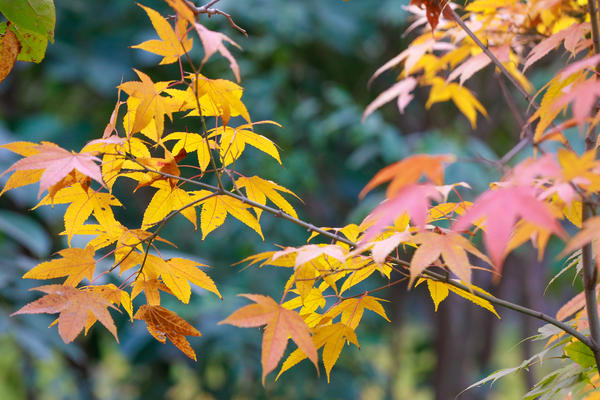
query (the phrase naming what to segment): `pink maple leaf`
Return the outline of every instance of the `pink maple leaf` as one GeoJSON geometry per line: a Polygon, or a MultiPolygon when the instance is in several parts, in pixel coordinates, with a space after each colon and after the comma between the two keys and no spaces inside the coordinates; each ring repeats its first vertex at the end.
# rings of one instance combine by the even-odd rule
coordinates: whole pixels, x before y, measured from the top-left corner
{"type": "Polygon", "coordinates": [[[431,204],[430,199],[441,200],[441,195],[434,185],[428,184],[411,184],[403,187],[391,198],[378,205],[366,219],[375,221],[362,238],[360,242],[365,242],[370,240],[396,219],[404,213],[408,214],[415,225],[420,228],[424,227],[427,217],[427,211],[431,204]]]}
{"type": "Polygon", "coordinates": [[[204,63],[214,54],[218,51],[223,56],[229,61],[232,70],[238,82],[241,80],[239,66],[231,53],[224,45],[223,40],[239,48],[241,48],[237,43],[227,36],[218,32],[210,30],[199,23],[195,23],[195,29],[199,36],[204,49],[205,55],[202,61],[204,63]]]}
{"type": "Polygon", "coordinates": [[[40,179],[40,186],[38,195],[63,179],[74,169],[104,185],[101,174],[101,169],[95,162],[101,162],[101,160],[89,153],[72,153],[52,143],[44,142],[37,146],[37,153],[22,159],[16,162],[4,172],[0,176],[13,171],[22,170],[44,170],[40,179]]]}
{"type": "Polygon", "coordinates": [[[520,217],[538,226],[546,229],[564,238],[564,231],[558,223],[546,203],[538,199],[534,188],[527,186],[510,186],[484,192],[467,212],[458,218],[452,229],[458,232],[462,231],[481,218],[486,217],[485,230],[483,239],[490,257],[496,269],[500,272],[505,258],[507,245],[514,227],[520,217]]]}

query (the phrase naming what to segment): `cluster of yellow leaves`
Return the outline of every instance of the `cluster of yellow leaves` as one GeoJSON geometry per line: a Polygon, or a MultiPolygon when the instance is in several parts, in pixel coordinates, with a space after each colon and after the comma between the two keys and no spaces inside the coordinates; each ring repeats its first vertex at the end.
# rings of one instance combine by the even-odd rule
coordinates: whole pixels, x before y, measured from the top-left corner
{"type": "MultiPolygon", "coordinates": [[[[198,331],[175,314],[161,306],[161,292],[171,295],[184,303],[189,303],[192,284],[222,297],[214,282],[200,267],[208,267],[188,258],[162,258],[157,243],[172,244],[158,235],[164,224],[176,215],[181,215],[202,231],[203,238],[223,224],[228,214],[238,219],[263,237],[259,220],[268,200],[283,213],[296,218],[296,211],[283,195],[297,195],[276,183],[258,176],[247,177],[233,169],[249,145],[281,162],[278,149],[270,139],[254,131],[255,125],[242,101],[243,87],[227,79],[212,79],[200,74],[201,67],[190,64],[191,73],[182,73],[178,80],[156,82],[142,71],[134,70],[139,79],[119,84],[119,98],[102,137],[89,143],[78,153],[67,151],[52,143],[17,142],[1,146],[24,157],[3,173],[12,173],[2,192],[39,181],[39,193],[48,192],[37,206],[65,204],[64,234],[70,247],[74,236],[88,239],[86,248],[67,248],[58,252],[60,257],[37,265],[22,277],[32,279],[64,279],[63,285],[55,284],[39,287],[47,295],[27,305],[16,313],[58,313],[58,331],[65,341],[72,341],[85,327],[85,333],[98,320],[117,338],[116,329],[108,309],[122,307],[132,319],[144,320],[150,333],[161,342],[169,340],[190,358],[197,359],[185,336],[201,336],[198,331]],[[126,203],[113,195],[113,188],[123,179],[135,181],[135,190],[146,187],[153,191],[139,227],[125,227],[117,218],[113,209],[126,203]],[[168,123],[178,116],[190,122],[187,131],[172,131],[168,123]],[[110,278],[120,279],[120,285],[98,285],[98,279],[118,268],[119,274],[110,278]],[[97,271],[98,259],[114,261],[107,270],[97,271]],[[143,294],[147,303],[133,309],[143,294]],[[206,128],[214,117],[214,128],[206,128]],[[121,101],[121,92],[128,97],[121,101]]],[[[193,33],[197,34],[203,49],[202,65],[217,52],[228,60],[236,81],[240,80],[239,66],[225,44],[240,47],[227,36],[207,29],[196,20],[197,16],[184,0],[167,0],[178,17],[172,22],[153,9],[140,5],[149,18],[159,37],[132,47],[161,56],[160,65],[195,59],[193,33]]],[[[278,125],[270,120],[262,123],[278,125]]]]}

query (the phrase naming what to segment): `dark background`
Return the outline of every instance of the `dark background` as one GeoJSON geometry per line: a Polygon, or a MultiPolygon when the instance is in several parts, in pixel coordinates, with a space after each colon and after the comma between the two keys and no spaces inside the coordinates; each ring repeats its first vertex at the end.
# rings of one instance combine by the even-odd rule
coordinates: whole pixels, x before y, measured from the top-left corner
{"type": "MultiPolygon", "coordinates": [[[[30,210],[36,203],[37,187],[13,190],[0,198],[0,399],[66,399],[87,398],[110,399],[451,399],[471,383],[500,368],[518,365],[532,350],[530,343],[518,344],[521,339],[535,333],[539,323],[500,309],[502,324],[490,313],[451,296],[436,313],[422,286],[409,292],[402,286],[379,295],[391,301],[385,307],[393,323],[368,314],[357,332],[361,348],[346,348],[334,370],[330,385],[305,361],[274,383],[271,375],[265,388],[260,383],[260,330],[216,325],[246,301],[235,296],[239,293],[258,293],[278,296],[288,273],[275,268],[251,269],[230,265],[254,253],[274,249],[273,244],[302,245],[308,236],[302,228],[266,215],[261,220],[266,241],[231,219],[204,241],[187,220],[175,219],[162,236],[178,244],[177,252],[206,262],[225,300],[198,290],[188,306],[166,300],[165,304],[201,330],[203,337],[190,339],[199,359],[192,363],[171,344],[161,345],[148,334],[142,322],[129,323],[124,315],[113,314],[119,326],[120,345],[108,332],[95,326],[89,335],[65,346],[54,328],[46,329],[54,317],[45,315],[9,317],[10,313],[38,296],[26,290],[40,283],[19,279],[25,271],[65,247],[61,207],[30,210]]],[[[218,5],[249,32],[246,39],[219,16],[201,21],[211,28],[225,33],[241,44],[245,51],[232,50],[241,66],[244,100],[254,120],[276,119],[284,128],[262,126],[259,131],[280,145],[284,168],[257,151],[249,150],[239,168],[249,175],[258,174],[294,190],[305,202],[293,202],[301,217],[319,226],[338,226],[359,221],[383,198],[377,192],[359,203],[358,192],[379,169],[412,153],[455,153],[460,161],[447,170],[446,182],[468,181],[476,194],[501,175],[497,171],[468,160],[480,156],[495,160],[516,143],[519,131],[501,98],[497,77],[489,67],[468,83],[491,116],[479,119],[475,132],[452,104],[439,104],[425,111],[426,91],[420,91],[402,116],[392,104],[361,122],[362,113],[367,104],[394,82],[395,73],[390,71],[367,88],[367,80],[378,67],[405,48],[414,35],[401,36],[408,23],[403,0],[315,0],[293,1],[257,0],[223,0],[218,5]]],[[[177,77],[177,65],[156,67],[159,58],[129,47],[155,36],[144,12],[131,1],[96,2],[57,0],[56,44],[49,46],[46,59],[39,65],[20,63],[0,88],[0,142],[47,140],[78,151],[86,142],[101,136],[116,100],[116,86],[123,80],[134,80],[133,66],[147,73],[156,81],[177,77]]],[[[559,252],[555,245],[548,260],[539,264],[527,246],[508,259],[501,285],[491,285],[488,274],[475,273],[476,283],[503,297],[551,313],[574,292],[569,276],[550,288],[542,298],[545,283],[562,265],[551,257],[559,252]]],[[[461,399],[515,399],[544,371],[533,370],[484,388],[468,391],[461,399]]],[[[148,193],[122,199],[128,209],[118,215],[129,226],[138,226],[148,193]]],[[[234,79],[225,60],[216,56],[203,71],[210,77],[234,79]]],[[[552,75],[551,65],[541,64],[533,82],[540,82],[552,75]]],[[[16,159],[7,151],[0,152],[0,169],[5,169],[16,159]]],[[[164,13],[168,12],[162,1],[147,0],[143,3],[164,13]]]]}

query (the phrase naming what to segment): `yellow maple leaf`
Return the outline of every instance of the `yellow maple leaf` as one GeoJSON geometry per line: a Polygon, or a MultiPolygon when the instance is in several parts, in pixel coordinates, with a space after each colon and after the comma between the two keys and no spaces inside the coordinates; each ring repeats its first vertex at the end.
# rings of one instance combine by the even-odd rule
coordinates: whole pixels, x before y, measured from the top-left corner
{"type": "Polygon", "coordinates": [[[62,256],[62,258],[44,262],[33,268],[23,275],[23,278],[32,279],[50,279],[62,277],[68,277],[64,283],[66,285],[76,287],[85,277],[92,281],[96,263],[94,257],[95,250],[92,246],[88,246],[84,249],[78,248],[70,248],[61,250],[57,253],[62,256]]]}
{"type": "Polygon", "coordinates": [[[432,81],[432,85],[429,97],[425,107],[428,109],[435,103],[452,100],[457,107],[467,118],[471,124],[472,128],[476,127],[477,112],[481,113],[484,117],[488,115],[485,109],[481,104],[467,88],[463,87],[456,83],[448,83],[441,78],[435,77],[432,81]]]}
{"type": "Polygon", "coordinates": [[[139,4],[138,4],[148,15],[157,33],[161,40],[149,40],[132,47],[142,49],[147,51],[164,57],[159,64],[161,65],[174,63],[183,55],[190,51],[193,44],[193,40],[187,37],[186,30],[187,32],[188,21],[181,18],[177,20],[175,32],[166,19],[161,16],[157,11],[139,4]]]}
{"type": "MultiPolygon", "coordinates": [[[[270,200],[285,213],[293,217],[297,218],[297,215],[294,209],[278,192],[279,191],[290,194],[300,199],[298,196],[288,189],[273,182],[268,180],[265,180],[257,176],[251,177],[241,177],[236,182],[236,186],[239,188],[245,188],[247,197],[251,200],[261,204],[265,206],[267,198],[270,200]]],[[[263,211],[261,209],[255,208],[258,219],[263,211]]]]}
{"type": "MultiPolygon", "coordinates": [[[[236,128],[232,128],[227,126],[217,128],[210,133],[209,137],[214,137],[220,135],[220,155],[223,166],[227,166],[236,161],[241,155],[245,149],[246,144],[250,145],[271,156],[281,164],[279,153],[274,143],[269,139],[264,136],[257,134],[252,131],[252,125],[246,124],[236,128]]],[[[263,121],[263,123],[276,123],[269,121],[263,121]]]]}
{"type": "Polygon", "coordinates": [[[78,232],[88,218],[93,214],[100,226],[104,226],[108,229],[120,225],[115,218],[110,206],[123,206],[114,196],[109,193],[98,192],[90,188],[84,188],[78,183],[64,188],[55,193],[53,198],[49,195],[43,198],[38,204],[36,208],[42,205],[69,204],[64,216],[65,230],[70,245],[72,237],[78,232]]]}
{"type": "Polygon", "coordinates": [[[253,214],[248,211],[249,205],[237,199],[227,195],[218,195],[211,198],[202,203],[201,220],[201,228],[203,239],[211,232],[223,224],[228,214],[231,215],[251,228],[258,233],[260,237],[264,239],[259,222],[253,214]]]}
{"type": "MultiPolygon", "coordinates": [[[[173,211],[181,209],[194,201],[186,191],[176,186],[172,187],[167,181],[157,181],[152,186],[160,188],[154,195],[147,207],[143,217],[142,228],[146,228],[155,224],[161,221],[173,211]]],[[[193,206],[184,209],[180,212],[184,217],[194,224],[194,227],[197,228],[196,221],[196,212],[193,206]]]]}

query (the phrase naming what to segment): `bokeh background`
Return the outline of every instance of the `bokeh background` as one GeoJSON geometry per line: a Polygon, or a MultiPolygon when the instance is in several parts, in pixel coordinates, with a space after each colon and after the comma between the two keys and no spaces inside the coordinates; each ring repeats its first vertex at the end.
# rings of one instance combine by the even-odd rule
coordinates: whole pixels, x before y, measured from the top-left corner
{"type": "MultiPolygon", "coordinates": [[[[141,320],[131,325],[124,315],[114,315],[120,331],[120,344],[106,331],[97,327],[71,344],[62,343],[49,315],[9,317],[11,313],[38,295],[27,290],[40,283],[19,279],[25,271],[64,247],[61,207],[32,209],[37,201],[37,188],[13,190],[0,198],[0,399],[371,399],[452,399],[469,384],[502,367],[517,366],[536,346],[519,340],[535,333],[540,323],[501,309],[502,323],[491,314],[452,295],[436,312],[422,287],[409,291],[399,286],[379,295],[390,301],[386,306],[392,324],[369,314],[357,332],[362,348],[346,348],[334,370],[330,384],[306,361],[276,381],[270,376],[265,387],[260,384],[260,330],[216,325],[246,301],[235,296],[240,293],[260,293],[278,296],[288,274],[275,268],[251,269],[231,265],[254,253],[274,249],[274,244],[299,245],[305,242],[308,233],[292,224],[265,215],[262,219],[265,241],[231,219],[204,241],[183,218],[174,220],[163,236],[179,245],[177,251],[213,266],[209,272],[225,296],[223,301],[199,290],[187,306],[167,300],[166,304],[197,327],[204,336],[190,339],[199,359],[192,362],[170,344],[160,344],[147,333],[141,320]]],[[[520,130],[501,99],[498,79],[490,67],[468,82],[491,116],[481,119],[475,132],[453,105],[439,104],[425,111],[426,92],[420,92],[402,116],[392,104],[361,122],[364,107],[396,79],[392,71],[367,86],[368,79],[379,66],[406,47],[412,36],[401,36],[409,21],[402,0],[315,0],[293,1],[261,0],[222,0],[218,5],[248,31],[248,39],[232,29],[224,18],[215,17],[202,21],[211,28],[227,33],[245,49],[234,53],[241,66],[245,102],[254,120],[271,119],[283,124],[283,128],[263,127],[260,131],[281,146],[284,168],[258,152],[248,151],[239,169],[271,179],[295,191],[305,201],[294,203],[302,218],[320,226],[337,226],[360,221],[383,197],[376,193],[359,202],[357,194],[378,169],[413,153],[457,153],[460,161],[447,170],[446,182],[468,181],[476,194],[486,188],[489,181],[501,177],[498,171],[474,160],[480,157],[495,160],[516,142],[520,130]]],[[[129,47],[155,35],[144,12],[131,1],[90,2],[78,0],[57,0],[56,44],[50,46],[45,60],[38,65],[20,63],[0,88],[0,142],[48,140],[75,151],[102,134],[116,100],[116,86],[123,80],[135,79],[133,66],[161,81],[177,75],[177,66],[156,67],[157,57],[129,47]]],[[[476,282],[497,295],[551,313],[576,290],[568,277],[552,286],[542,295],[550,276],[562,267],[552,254],[540,263],[526,246],[509,257],[502,282],[492,285],[489,274],[475,273],[476,282]]],[[[459,399],[515,399],[544,372],[534,369],[495,384],[465,392],[459,399]]],[[[137,226],[149,192],[140,191],[139,196],[125,199],[126,210],[118,215],[129,226],[137,226]]],[[[233,78],[225,60],[216,58],[205,67],[207,76],[233,78]]],[[[550,60],[531,79],[539,84],[553,74],[550,60]]],[[[16,159],[6,150],[0,153],[0,169],[4,170],[16,159]]],[[[142,3],[166,13],[164,1],[146,0],[142,3]]]]}

